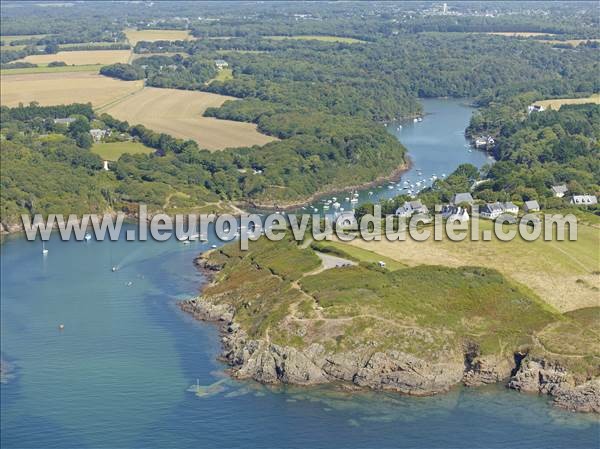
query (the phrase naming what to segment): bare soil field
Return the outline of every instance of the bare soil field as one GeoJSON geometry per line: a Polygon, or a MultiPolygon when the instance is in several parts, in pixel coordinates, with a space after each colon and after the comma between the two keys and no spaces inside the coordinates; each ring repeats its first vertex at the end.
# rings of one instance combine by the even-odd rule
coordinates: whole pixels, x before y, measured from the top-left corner
{"type": "Polygon", "coordinates": [[[275,138],[259,133],[253,124],[203,117],[203,112],[209,107],[217,107],[229,100],[235,100],[235,98],[205,92],[147,87],[140,91],[101,110],[121,120],[126,120],[131,124],[141,124],[153,130],[181,138],[196,140],[202,149],[217,150],[232,147],[262,145],[274,140],[275,138]]]}
{"type": "MultiPolygon", "coordinates": [[[[424,242],[417,242],[409,238],[401,242],[391,242],[386,240],[369,242],[361,239],[354,240],[350,245],[369,250],[411,266],[422,265],[441,265],[453,267],[464,266],[480,266],[497,269],[506,276],[524,285],[534,291],[542,299],[560,311],[564,312],[586,307],[596,307],[600,305],[600,254],[597,250],[600,246],[600,234],[598,227],[586,225],[580,222],[578,228],[578,241],[547,241],[539,240],[527,242],[518,238],[509,242],[503,242],[499,240],[485,241],[471,241],[467,238],[459,243],[448,240],[436,241],[432,238],[424,242]]],[[[492,229],[490,222],[480,222],[480,229],[492,229]]]]}
{"type": "Polygon", "coordinates": [[[124,81],[102,76],[96,73],[84,72],[73,72],[69,73],[46,73],[15,75],[0,75],[0,104],[7,106],[15,106],[20,103],[27,104],[32,101],[36,101],[43,105],[50,105],[91,102],[95,107],[107,104],[138,90],[143,87],[143,81],[124,81]]]}
{"type": "Polygon", "coordinates": [[[116,63],[127,63],[131,54],[131,50],[91,50],[89,51],[73,51],[59,52],[55,54],[34,55],[30,55],[18,61],[27,62],[37,64],[47,64],[54,61],[60,61],[70,65],[83,65],[102,64],[104,65],[116,63]]]}
{"type": "Polygon", "coordinates": [[[124,32],[131,46],[135,46],[138,42],[143,41],[152,42],[162,40],[170,41],[181,40],[191,40],[195,38],[186,30],[144,30],[126,29],[124,32]]]}

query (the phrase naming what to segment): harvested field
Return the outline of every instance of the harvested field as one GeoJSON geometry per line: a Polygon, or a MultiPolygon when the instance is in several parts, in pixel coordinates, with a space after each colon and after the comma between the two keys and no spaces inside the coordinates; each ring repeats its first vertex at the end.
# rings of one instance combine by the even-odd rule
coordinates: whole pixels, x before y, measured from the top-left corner
{"type": "MultiPolygon", "coordinates": [[[[530,288],[545,301],[562,312],[588,307],[600,306],[600,298],[598,292],[600,288],[600,232],[597,225],[587,225],[580,222],[578,228],[578,241],[549,241],[537,240],[533,242],[527,242],[517,238],[509,242],[504,242],[495,239],[491,241],[471,241],[467,238],[460,242],[453,242],[446,238],[442,241],[433,241],[417,242],[409,238],[404,242],[376,241],[353,240],[349,245],[372,251],[411,266],[425,265],[441,265],[453,267],[466,266],[481,266],[496,269],[506,276],[530,288]]],[[[492,222],[482,221],[480,225],[481,230],[492,229],[492,222]]],[[[344,245],[338,244],[342,251],[344,245]]]]}
{"type": "Polygon", "coordinates": [[[47,66],[42,66],[22,68],[6,69],[2,69],[0,73],[3,75],[19,75],[28,74],[51,73],[80,72],[88,72],[99,73],[100,68],[104,66],[101,64],[95,64],[91,65],[65,66],[55,66],[51,67],[47,66]]]}
{"type": "Polygon", "coordinates": [[[144,30],[126,29],[124,31],[131,46],[135,46],[138,42],[143,41],[151,42],[163,40],[169,41],[182,40],[191,40],[195,38],[186,30],[144,30]]]}
{"type": "Polygon", "coordinates": [[[143,81],[123,81],[87,72],[74,72],[70,73],[50,73],[15,75],[5,75],[3,72],[1,78],[0,101],[3,106],[15,106],[21,103],[27,104],[32,101],[36,101],[43,105],[50,105],[91,102],[96,107],[109,103],[138,90],[143,87],[143,81]]]}
{"type": "Polygon", "coordinates": [[[582,43],[593,42],[600,42],[600,39],[579,39],[559,40],[552,40],[540,39],[535,41],[538,42],[553,44],[566,44],[570,45],[574,47],[577,46],[582,43]]]}
{"type": "Polygon", "coordinates": [[[600,104],[600,94],[594,94],[590,96],[582,98],[553,99],[537,101],[533,104],[542,106],[547,109],[559,110],[562,105],[577,104],[587,104],[589,103],[600,104]]]}
{"type": "Polygon", "coordinates": [[[59,61],[64,62],[68,65],[84,65],[101,64],[106,65],[116,63],[127,63],[131,54],[131,50],[91,50],[89,51],[65,51],[54,54],[34,55],[30,55],[18,61],[22,61],[38,64],[47,64],[54,61],[59,61]]]}
{"type": "Polygon", "coordinates": [[[232,147],[238,147],[265,144],[276,139],[260,133],[253,124],[203,117],[203,112],[209,107],[218,107],[226,101],[235,98],[205,92],[155,88],[147,87],[133,95],[101,110],[121,120],[126,120],[131,124],[141,124],[153,130],[181,138],[196,140],[202,149],[216,150],[232,147]]]}

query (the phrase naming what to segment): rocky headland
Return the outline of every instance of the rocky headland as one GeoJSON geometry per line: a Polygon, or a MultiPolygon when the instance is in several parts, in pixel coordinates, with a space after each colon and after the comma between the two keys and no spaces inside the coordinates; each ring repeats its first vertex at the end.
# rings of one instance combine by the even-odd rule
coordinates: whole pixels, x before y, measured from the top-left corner
{"type": "MultiPolygon", "coordinates": [[[[195,263],[210,279],[203,296],[180,302],[180,308],[200,320],[218,323],[222,331],[223,359],[229,366],[231,375],[236,378],[251,379],[267,384],[282,383],[300,385],[334,384],[347,389],[365,388],[398,392],[405,395],[422,396],[443,393],[460,384],[471,387],[502,382],[510,388],[521,392],[551,395],[555,405],[571,411],[600,413],[600,382],[597,371],[597,355],[577,356],[554,356],[544,350],[539,338],[529,341],[518,336],[518,345],[512,348],[507,347],[510,337],[496,348],[481,334],[482,324],[478,323],[480,338],[457,335],[459,329],[449,325],[433,331],[426,325],[410,320],[397,324],[399,333],[390,332],[392,315],[383,317],[375,314],[374,309],[353,311],[346,316],[338,311],[327,313],[319,303],[325,298],[313,295],[314,304],[310,304],[311,288],[298,277],[273,263],[273,243],[266,251],[259,250],[243,255],[231,249],[219,250],[197,258],[195,263]],[[275,305],[270,295],[274,292],[285,305],[283,310],[275,305]],[[261,287],[265,288],[264,309],[257,305],[261,300],[261,287]],[[373,320],[363,323],[367,316],[372,316],[373,320]],[[344,340],[351,340],[353,344],[343,344],[344,340]],[[377,339],[388,339],[384,345],[377,339]]],[[[541,321],[530,324],[539,327],[539,334],[544,336],[555,317],[547,315],[541,321]]],[[[373,269],[369,267],[351,267],[328,270],[339,276],[343,270],[373,269]]],[[[309,276],[319,276],[319,270],[307,265],[309,276]]]]}

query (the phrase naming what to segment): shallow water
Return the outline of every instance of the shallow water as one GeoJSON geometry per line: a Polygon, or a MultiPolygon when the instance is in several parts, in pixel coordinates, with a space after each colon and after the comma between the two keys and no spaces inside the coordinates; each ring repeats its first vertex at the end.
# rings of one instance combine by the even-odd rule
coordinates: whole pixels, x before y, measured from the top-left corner
{"type": "MultiPolygon", "coordinates": [[[[10,364],[11,374],[1,386],[0,435],[2,448],[41,448],[208,447],[212,448],[337,447],[341,448],[390,447],[570,448],[599,446],[600,427],[596,418],[553,409],[543,397],[521,395],[498,386],[478,389],[458,388],[446,395],[428,398],[411,398],[379,393],[339,393],[327,388],[269,388],[250,382],[237,382],[224,377],[224,366],[215,360],[219,352],[218,332],[213,325],[196,322],[178,310],[174,301],[195,294],[204,280],[191,264],[194,257],[212,243],[185,245],[175,242],[60,242],[55,234],[47,246],[49,255],[41,256],[41,244],[10,236],[1,246],[1,357],[10,364]],[[113,265],[120,265],[120,271],[111,272],[113,265]]],[[[440,144],[429,143],[432,131],[458,129],[459,125],[425,128],[434,113],[410,132],[406,126],[400,134],[419,167],[425,168],[426,155],[415,145],[445,145],[439,151],[457,151],[440,136],[440,144]]],[[[466,111],[457,102],[427,103],[450,109],[437,117],[456,116],[466,111]]]]}

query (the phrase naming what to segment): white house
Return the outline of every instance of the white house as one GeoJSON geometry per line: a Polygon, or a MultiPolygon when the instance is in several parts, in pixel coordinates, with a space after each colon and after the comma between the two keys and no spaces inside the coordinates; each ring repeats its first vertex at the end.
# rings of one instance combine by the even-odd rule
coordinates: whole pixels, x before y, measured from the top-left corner
{"type": "Polygon", "coordinates": [[[220,70],[224,68],[228,67],[228,63],[224,60],[222,59],[218,59],[214,61],[217,68],[218,69],[220,70]]]}
{"type": "Polygon", "coordinates": [[[455,221],[457,220],[461,222],[468,221],[469,217],[467,210],[464,208],[451,205],[444,205],[441,210],[441,214],[444,219],[451,221],[455,221]]]}
{"type": "Polygon", "coordinates": [[[490,136],[481,136],[475,139],[475,147],[478,148],[488,146],[492,146],[495,144],[495,140],[490,136]]]}
{"type": "Polygon", "coordinates": [[[551,187],[554,196],[560,198],[564,197],[568,190],[567,186],[564,184],[560,185],[556,185],[551,187]]]}
{"type": "Polygon", "coordinates": [[[469,193],[458,193],[453,196],[452,204],[457,205],[464,203],[473,204],[474,200],[471,194],[469,193]]]}
{"type": "Polygon", "coordinates": [[[396,210],[395,215],[402,217],[411,217],[414,213],[423,214],[427,214],[429,209],[418,200],[414,201],[407,201],[400,207],[396,210]]]}
{"type": "Polygon", "coordinates": [[[528,107],[528,113],[530,114],[533,112],[542,112],[546,109],[544,107],[540,105],[533,104],[529,106],[528,107]]]}
{"type": "Polygon", "coordinates": [[[570,203],[576,205],[593,205],[598,204],[597,197],[594,195],[574,195],[571,199],[570,203]]]}
{"type": "Polygon", "coordinates": [[[76,120],[75,118],[55,118],[53,121],[54,124],[64,124],[68,126],[76,120]]]}
{"type": "Polygon", "coordinates": [[[485,204],[479,211],[479,215],[484,218],[495,219],[503,213],[504,209],[502,204],[498,202],[494,203],[485,204]]]}
{"type": "Polygon", "coordinates": [[[511,202],[505,202],[507,203],[503,203],[504,212],[516,215],[518,214],[519,210],[518,206],[517,206],[511,202]]]}
{"type": "Polygon", "coordinates": [[[109,130],[103,129],[90,129],[90,134],[95,142],[100,142],[105,136],[109,135],[109,130]]]}
{"type": "Polygon", "coordinates": [[[507,213],[514,214],[518,214],[519,208],[511,202],[503,203],[498,202],[494,203],[490,203],[485,205],[480,209],[479,213],[481,217],[490,219],[494,220],[495,219],[502,214],[507,213]]]}
{"type": "Polygon", "coordinates": [[[524,208],[525,212],[533,212],[540,211],[540,207],[538,202],[536,200],[532,200],[530,201],[526,201],[524,205],[524,208]]]}

